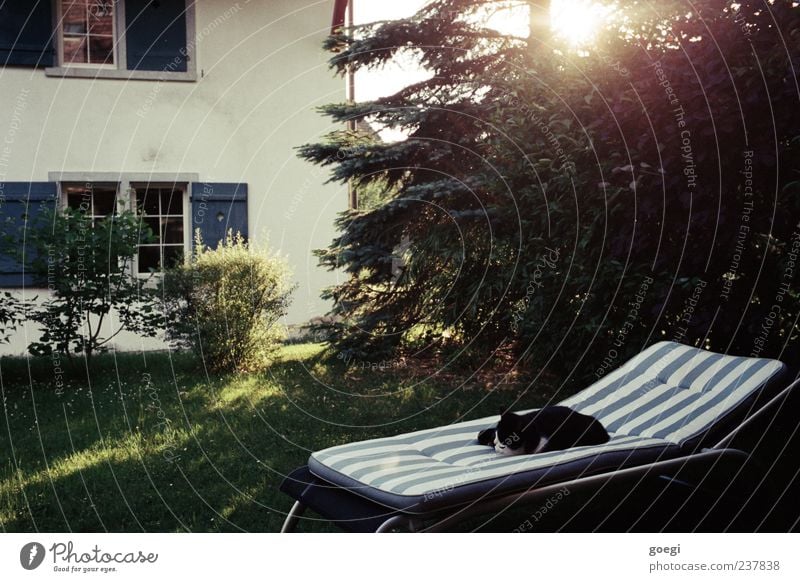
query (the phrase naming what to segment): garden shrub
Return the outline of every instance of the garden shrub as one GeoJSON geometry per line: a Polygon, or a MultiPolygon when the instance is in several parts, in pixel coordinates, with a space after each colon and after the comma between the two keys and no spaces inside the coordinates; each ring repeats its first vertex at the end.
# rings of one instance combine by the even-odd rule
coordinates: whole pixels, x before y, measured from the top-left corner
{"type": "Polygon", "coordinates": [[[165,273],[161,288],[167,325],[167,339],[176,347],[190,349],[203,359],[207,370],[214,373],[259,370],[266,366],[283,336],[283,331],[277,322],[286,314],[294,286],[290,283],[288,267],[284,260],[248,242],[238,233],[230,232],[215,250],[205,247],[199,236],[195,242],[195,253],[188,263],[174,267],[165,273]]]}
{"type": "Polygon", "coordinates": [[[124,330],[150,338],[157,335],[161,318],[154,289],[146,285],[146,279],[132,274],[132,265],[139,243],[151,240],[152,233],[135,212],[122,209],[103,219],[92,218],[80,209],[67,208],[60,210],[43,210],[29,238],[35,257],[30,267],[38,286],[48,288],[51,297],[40,305],[29,305],[28,317],[41,325],[42,336],[27,347],[33,355],[46,355],[55,352],[71,356],[81,353],[89,362],[93,354],[107,350],[112,340],[124,330]]]}

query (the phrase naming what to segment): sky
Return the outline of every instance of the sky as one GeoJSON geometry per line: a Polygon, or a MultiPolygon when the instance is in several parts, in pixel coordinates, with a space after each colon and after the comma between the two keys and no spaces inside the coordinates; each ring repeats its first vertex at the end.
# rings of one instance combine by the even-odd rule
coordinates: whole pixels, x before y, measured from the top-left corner
{"type": "MultiPolygon", "coordinates": [[[[421,68],[412,58],[399,56],[380,70],[360,70],[355,73],[355,101],[368,101],[392,94],[409,85],[430,77],[430,73],[421,68]]],[[[384,0],[352,0],[353,4],[355,24],[363,24],[382,20],[399,19],[412,15],[426,4],[428,0],[406,0],[391,2],[384,0]]],[[[527,11],[523,17],[518,13],[497,19],[495,28],[509,33],[528,36],[528,20],[527,11]]],[[[383,139],[390,141],[404,139],[405,135],[401,132],[390,130],[381,130],[380,134],[383,139]]]]}
{"type": "MultiPolygon", "coordinates": [[[[396,59],[392,64],[379,71],[357,71],[355,78],[355,100],[360,101],[367,101],[391,94],[412,83],[420,81],[428,77],[428,73],[420,68],[410,59],[396,59]]],[[[380,20],[399,19],[412,15],[425,4],[428,0],[406,0],[391,2],[384,0],[350,0],[354,2],[354,24],[362,24],[380,20]]]]}

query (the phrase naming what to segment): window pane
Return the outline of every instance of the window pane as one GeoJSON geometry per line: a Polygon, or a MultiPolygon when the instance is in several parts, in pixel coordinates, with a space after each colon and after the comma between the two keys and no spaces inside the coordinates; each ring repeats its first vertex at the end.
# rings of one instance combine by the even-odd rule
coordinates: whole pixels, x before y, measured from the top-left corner
{"type": "Polygon", "coordinates": [[[161,206],[163,214],[176,215],[183,215],[183,206],[182,202],[183,194],[180,190],[163,189],[161,192],[161,206]]]}
{"type": "Polygon", "coordinates": [[[183,262],[183,246],[164,246],[164,259],[166,268],[170,268],[180,264],[183,262]]]}
{"type": "Polygon", "coordinates": [[[114,213],[116,204],[116,189],[101,187],[96,187],[93,192],[94,204],[94,215],[99,216],[106,216],[114,213]]]}
{"type": "Polygon", "coordinates": [[[85,34],[87,31],[87,17],[86,4],[85,0],[63,0],[62,5],[63,28],[64,34],[85,34]]]}
{"type": "Polygon", "coordinates": [[[151,247],[149,246],[139,247],[138,262],[138,273],[148,273],[152,270],[158,271],[160,262],[159,258],[160,252],[160,247],[156,246],[151,247]]]}
{"type": "Polygon", "coordinates": [[[114,64],[113,51],[113,37],[103,37],[89,36],[89,62],[97,64],[114,64]]]}
{"type": "Polygon", "coordinates": [[[113,0],[92,0],[89,6],[89,30],[90,34],[96,34],[109,36],[113,36],[113,0]]]}
{"type": "Polygon", "coordinates": [[[140,247],[139,273],[148,273],[151,267],[156,273],[162,271],[165,265],[169,266],[183,262],[184,250],[183,198],[185,193],[183,189],[177,188],[151,186],[136,188],[137,209],[144,214],[140,221],[154,232],[154,239],[140,247]]]}
{"type": "Polygon", "coordinates": [[[83,189],[71,188],[67,188],[67,206],[75,210],[79,210],[87,213],[91,213],[91,197],[89,193],[83,189]]]}
{"type": "Polygon", "coordinates": [[[159,215],[159,193],[158,189],[137,189],[137,205],[141,211],[149,215],[159,215]]]}
{"type": "Polygon", "coordinates": [[[153,237],[154,233],[148,230],[149,225],[142,219],[138,222],[138,244],[153,244],[154,242],[153,237]]]}
{"type": "Polygon", "coordinates": [[[159,223],[160,218],[156,217],[146,217],[142,219],[142,222],[152,230],[154,237],[151,241],[153,243],[158,243],[161,241],[159,223]]]}
{"type": "Polygon", "coordinates": [[[183,218],[169,218],[164,220],[164,230],[163,241],[166,243],[176,243],[183,244],[183,218]]]}
{"type": "Polygon", "coordinates": [[[64,37],[63,55],[64,61],[66,63],[86,63],[87,61],[86,41],[85,37],[64,37]]]}

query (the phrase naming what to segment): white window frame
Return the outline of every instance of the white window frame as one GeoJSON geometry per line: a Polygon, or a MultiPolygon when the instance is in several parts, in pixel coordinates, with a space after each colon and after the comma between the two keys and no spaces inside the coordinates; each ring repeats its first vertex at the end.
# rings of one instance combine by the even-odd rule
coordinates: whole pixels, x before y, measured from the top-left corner
{"type": "MultiPolygon", "coordinates": [[[[119,61],[118,40],[118,33],[119,29],[118,22],[119,18],[118,13],[118,7],[125,0],[112,0],[113,9],[112,18],[112,49],[113,63],[78,63],[72,62],[68,63],[64,63],[64,42],[63,19],[63,4],[65,0],[55,0],[56,6],[54,12],[58,24],[57,29],[57,58],[60,65],[65,68],[92,69],[102,69],[117,70],[119,61]]],[[[87,33],[87,51],[89,51],[88,40],[88,30],[87,33]]]]}
{"type": "Polygon", "coordinates": [[[72,63],[63,63],[63,30],[61,14],[63,0],[50,0],[55,3],[53,12],[54,18],[54,35],[57,46],[57,66],[45,68],[45,75],[52,77],[74,77],[98,79],[114,79],[193,82],[198,80],[196,61],[196,31],[195,0],[186,0],[186,49],[187,71],[147,71],[127,69],[127,58],[125,37],[126,25],[125,0],[114,0],[114,41],[113,46],[114,64],[72,63]]]}
{"type": "MultiPolygon", "coordinates": [[[[86,182],[78,181],[71,181],[65,180],[57,184],[58,192],[58,206],[61,210],[68,208],[68,194],[64,187],[73,186],[85,186],[90,183],[93,189],[95,187],[106,188],[114,188],[116,191],[115,196],[116,206],[115,210],[120,210],[120,190],[118,182],[100,181],[90,181],[86,182]]],[[[89,215],[93,225],[101,216],[94,213],[94,201],[92,201],[92,208],[89,215]]]]}
{"type": "MultiPolygon", "coordinates": [[[[128,198],[131,208],[135,208],[136,200],[136,190],[146,188],[162,188],[183,189],[182,201],[183,237],[182,241],[184,262],[188,261],[191,251],[191,220],[189,199],[190,191],[190,182],[175,181],[165,182],[151,180],[147,182],[128,181],[128,198]]],[[[157,276],[163,273],[158,271],[151,273],[139,273],[139,253],[137,252],[133,262],[134,273],[141,277],[150,277],[152,274],[157,276]]],[[[158,245],[160,249],[167,243],[160,241],[158,245]]],[[[160,218],[171,215],[158,214],[160,218]]],[[[163,252],[161,249],[158,254],[163,257],[163,252]]],[[[174,243],[167,246],[177,246],[174,243]]]]}
{"type": "MultiPolygon", "coordinates": [[[[50,172],[47,179],[58,184],[59,207],[65,208],[67,203],[66,193],[63,189],[63,185],[76,183],[81,184],[91,183],[106,186],[117,184],[117,210],[128,209],[135,209],[135,188],[147,184],[157,187],[184,187],[183,202],[183,211],[184,227],[183,238],[184,260],[188,261],[191,257],[192,247],[192,219],[190,199],[192,184],[199,182],[199,175],[195,173],[122,173],[96,172],[50,172]]],[[[161,277],[160,272],[138,274],[138,251],[131,265],[133,274],[140,278],[161,277]]]]}

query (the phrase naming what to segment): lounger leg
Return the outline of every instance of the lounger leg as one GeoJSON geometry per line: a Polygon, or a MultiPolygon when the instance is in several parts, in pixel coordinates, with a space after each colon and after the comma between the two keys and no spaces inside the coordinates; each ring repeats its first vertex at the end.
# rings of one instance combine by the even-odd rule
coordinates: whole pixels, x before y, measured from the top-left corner
{"type": "Polygon", "coordinates": [[[400,527],[404,527],[408,529],[410,524],[409,519],[405,516],[400,515],[396,515],[388,519],[381,524],[378,528],[375,533],[386,533],[390,532],[393,528],[400,527]]]}
{"type": "Polygon", "coordinates": [[[299,520],[307,507],[299,501],[296,501],[287,516],[281,529],[281,533],[289,533],[293,532],[299,520]]]}

